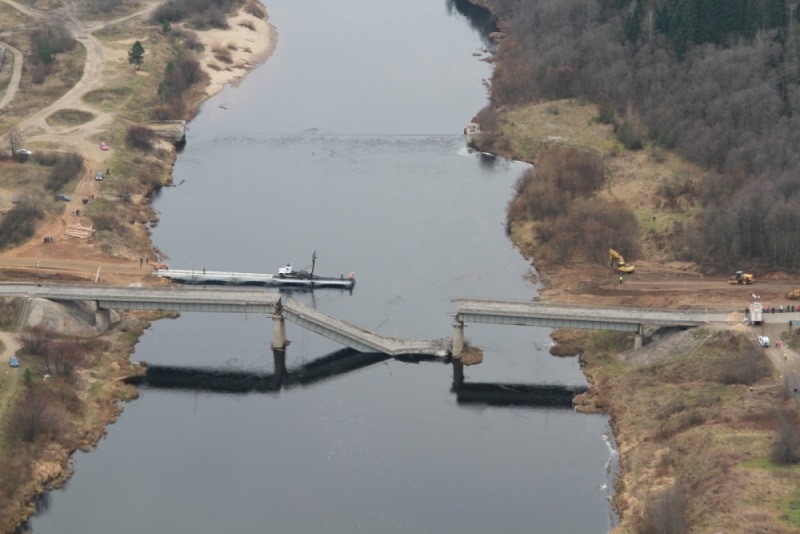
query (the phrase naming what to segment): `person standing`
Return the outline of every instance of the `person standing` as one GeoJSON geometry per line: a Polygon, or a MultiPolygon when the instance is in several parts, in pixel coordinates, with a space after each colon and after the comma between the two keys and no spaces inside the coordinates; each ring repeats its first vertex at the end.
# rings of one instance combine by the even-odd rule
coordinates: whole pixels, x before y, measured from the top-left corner
{"type": "Polygon", "coordinates": [[[621,274],[619,277],[619,284],[623,284],[623,277],[621,274]]]}

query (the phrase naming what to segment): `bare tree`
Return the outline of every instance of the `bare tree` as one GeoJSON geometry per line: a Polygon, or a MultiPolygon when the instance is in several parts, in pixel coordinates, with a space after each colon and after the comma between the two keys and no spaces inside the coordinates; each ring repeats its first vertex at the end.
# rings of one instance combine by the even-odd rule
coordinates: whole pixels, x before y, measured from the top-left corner
{"type": "Polygon", "coordinates": [[[10,145],[11,153],[16,154],[18,149],[22,148],[23,140],[22,135],[17,126],[12,126],[8,132],[8,138],[10,145]]]}
{"type": "Polygon", "coordinates": [[[85,352],[84,348],[77,344],[72,342],[54,342],[47,345],[44,355],[44,365],[47,372],[55,376],[72,377],[76,369],[84,360],[85,356],[85,352]]]}

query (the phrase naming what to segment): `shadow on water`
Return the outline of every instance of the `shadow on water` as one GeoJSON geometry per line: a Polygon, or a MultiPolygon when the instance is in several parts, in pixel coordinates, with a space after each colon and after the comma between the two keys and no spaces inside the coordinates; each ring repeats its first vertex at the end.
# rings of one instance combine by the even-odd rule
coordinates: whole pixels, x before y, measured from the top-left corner
{"type": "Polygon", "coordinates": [[[464,381],[464,365],[454,359],[452,363],[453,369],[453,380],[451,391],[456,394],[457,402],[461,404],[479,404],[503,407],[533,407],[572,408],[574,397],[589,390],[586,386],[578,385],[548,384],[494,383],[472,383],[464,381]]]}
{"type": "Polygon", "coordinates": [[[586,392],[588,388],[584,386],[570,386],[555,384],[538,385],[534,384],[483,383],[465,383],[454,390],[458,404],[480,404],[504,407],[532,407],[573,408],[573,398],[578,394],[586,392]]]}
{"type": "MultiPolygon", "coordinates": [[[[298,386],[307,386],[388,360],[390,356],[377,353],[364,353],[349,349],[343,349],[317,359],[291,370],[286,369],[286,350],[273,350],[275,372],[271,373],[261,373],[243,370],[155,365],[148,366],[144,375],[127,378],[126,382],[135,385],[161,389],[200,391],[234,394],[271,393],[298,386]]],[[[450,362],[432,356],[408,355],[393,358],[404,363],[453,363],[453,380],[451,390],[455,395],[459,404],[481,404],[494,406],[537,407],[556,407],[571,408],[574,396],[587,391],[587,387],[553,384],[470,383],[463,380],[463,364],[454,360],[450,362]]]]}
{"type": "MultiPolygon", "coordinates": [[[[49,512],[52,501],[51,493],[47,492],[34,497],[32,503],[35,508],[37,515],[49,512]]],[[[30,534],[33,532],[32,527],[29,521],[26,521],[10,534],[30,534]]],[[[67,483],[66,483],[61,487],[66,487],[67,483]]]]}
{"type": "Polygon", "coordinates": [[[130,384],[162,389],[178,389],[236,394],[277,392],[281,389],[309,385],[378,363],[390,358],[384,354],[358,352],[352,349],[342,349],[291,370],[287,370],[285,363],[286,351],[273,350],[275,372],[271,373],[259,373],[250,371],[180,366],[149,365],[144,375],[130,377],[125,381],[130,384]]]}

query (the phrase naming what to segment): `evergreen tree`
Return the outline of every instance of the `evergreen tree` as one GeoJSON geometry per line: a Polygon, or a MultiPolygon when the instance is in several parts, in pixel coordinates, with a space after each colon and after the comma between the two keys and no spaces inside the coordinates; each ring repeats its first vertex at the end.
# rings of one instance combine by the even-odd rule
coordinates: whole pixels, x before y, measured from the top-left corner
{"type": "Polygon", "coordinates": [[[128,59],[129,63],[134,64],[137,70],[139,70],[143,61],[143,57],[145,52],[144,48],[138,39],[132,46],[128,54],[128,59]]]}

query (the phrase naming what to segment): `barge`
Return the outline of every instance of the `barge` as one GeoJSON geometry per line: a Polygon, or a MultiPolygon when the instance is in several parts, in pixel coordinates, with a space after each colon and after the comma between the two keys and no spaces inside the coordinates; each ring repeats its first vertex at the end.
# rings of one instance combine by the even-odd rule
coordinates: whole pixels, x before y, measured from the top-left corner
{"type": "Polygon", "coordinates": [[[204,269],[194,269],[188,270],[172,269],[164,264],[156,265],[155,274],[160,277],[167,278],[178,283],[188,285],[220,285],[281,287],[314,289],[315,288],[335,288],[352,290],[355,285],[355,276],[352,272],[347,275],[342,274],[338,277],[324,277],[316,275],[314,271],[316,255],[314,251],[311,268],[298,271],[294,270],[291,263],[278,269],[278,274],[247,273],[223,271],[212,271],[204,269]]]}

